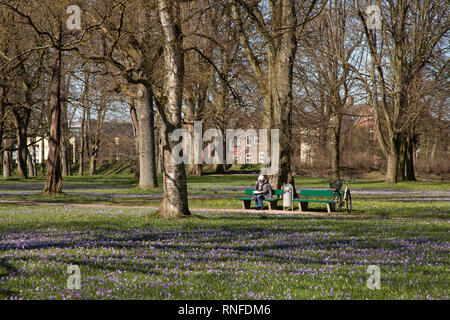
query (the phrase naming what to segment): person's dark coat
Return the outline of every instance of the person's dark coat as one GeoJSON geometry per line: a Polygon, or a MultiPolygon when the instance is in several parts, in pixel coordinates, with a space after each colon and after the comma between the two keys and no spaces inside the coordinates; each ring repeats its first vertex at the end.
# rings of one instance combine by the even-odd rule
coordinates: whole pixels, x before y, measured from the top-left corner
{"type": "Polygon", "coordinates": [[[265,198],[272,198],[273,194],[273,191],[271,186],[268,180],[264,180],[263,182],[258,181],[256,184],[255,189],[257,191],[263,191],[262,196],[263,194],[265,198]]]}

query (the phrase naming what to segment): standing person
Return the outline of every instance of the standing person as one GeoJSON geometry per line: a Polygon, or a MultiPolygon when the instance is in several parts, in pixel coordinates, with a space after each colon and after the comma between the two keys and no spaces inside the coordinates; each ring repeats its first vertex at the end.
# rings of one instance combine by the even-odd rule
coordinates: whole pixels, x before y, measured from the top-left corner
{"type": "Polygon", "coordinates": [[[273,193],[272,188],[268,180],[266,180],[264,176],[260,175],[257,182],[255,187],[254,196],[257,211],[258,210],[263,210],[263,200],[267,198],[272,198],[273,193]]]}

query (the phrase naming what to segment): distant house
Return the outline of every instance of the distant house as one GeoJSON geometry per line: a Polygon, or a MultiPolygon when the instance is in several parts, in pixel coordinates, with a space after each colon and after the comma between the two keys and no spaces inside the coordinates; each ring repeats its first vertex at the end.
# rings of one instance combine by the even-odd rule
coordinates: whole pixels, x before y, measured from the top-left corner
{"type": "MultiPolygon", "coordinates": [[[[128,123],[106,122],[103,129],[102,134],[101,145],[97,161],[104,162],[112,162],[122,160],[127,160],[136,158],[135,140],[133,131],[132,124],[128,123]]],[[[45,163],[48,159],[49,147],[48,138],[37,137],[33,140],[37,143],[32,145],[32,140],[28,138],[29,150],[30,154],[34,162],[40,165],[43,151],[44,161],[45,163]]],[[[70,159],[74,164],[79,160],[80,152],[80,136],[79,136],[81,124],[79,123],[73,123],[69,129],[70,135],[69,141],[70,147],[70,159]]],[[[13,159],[17,160],[17,152],[13,152],[13,159]]]]}
{"type": "Polygon", "coordinates": [[[371,141],[377,141],[377,134],[375,121],[374,116],[372,109],[368,105],[364,104],[365,105],[354,105],[351,107],[349,109],[346,116],[344,116],[343,122],[343,126],[349,126],[366,128],[369,135],[371,141]]]}
{"type": "MultiPolygon", "coordinates": [[[[342,131],[343,133],[353,128],[365,128],[371,141],[376,141],[377,135],[376,127],[373,113],[371,109],[368,105],[351,105],[346,112],[342,120],[342,131]]],[[[299,136],[300,143],[297,144],[296,149],[299,154],[300,162],[304,164],[309,164],[314,162],[317,158],[319,154],[317,145],[320,139],[320,132],[318,128],[300,129],[299,136]]]]}
{"type": "MultiPolygon", "coordinates": [[[[258,134],[258,130],[251,128],[247,129],[243,129],[242,135],[235,136],[232,145],[234,164],[263,164],[265,157],[265,153],[260,150],[260,142],[258,134]]],[[[214,156],[215,154],[213,141],[208,141],[203,143],[202,148],[202,158],[204,164],[206,160],[214,156]]],[[[193,143],[194,137],[190,138],[185,127],[186,131],[183,135],[183,148],[185,152],[189,152],[190,148],[194,148],[193,143]],[[191,140],[192,144],[188,145],[191,140]]],[[[226,150],[223,150],[223,162],[226,162],[226,150]]],[[[226,140],[225,135],[222,139],[226,140]]]]}

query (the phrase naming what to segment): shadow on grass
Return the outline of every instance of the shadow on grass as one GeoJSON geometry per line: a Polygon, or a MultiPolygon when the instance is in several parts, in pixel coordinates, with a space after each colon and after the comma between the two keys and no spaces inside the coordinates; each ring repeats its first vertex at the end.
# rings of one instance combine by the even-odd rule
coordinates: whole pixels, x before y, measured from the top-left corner
{"type": "Polygon", "coordinates": [[[6,289],[3,287],[1,279],[4,277],[11,276],[9,275],[17,274],[19,271],[13,265],[9,263],[4,259],[0,258],[0,299],[4,299],[16,295],[16,292],[10,289],[6,289]]]}

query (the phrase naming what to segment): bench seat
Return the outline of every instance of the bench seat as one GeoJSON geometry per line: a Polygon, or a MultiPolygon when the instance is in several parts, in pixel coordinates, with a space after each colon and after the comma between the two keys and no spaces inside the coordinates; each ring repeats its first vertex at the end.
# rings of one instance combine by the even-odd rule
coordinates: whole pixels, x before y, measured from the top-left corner
{"type": "MultiPolygon", "coordinates": [[[[327,211],[330,213],[335,210],[334,205],[333,197],[334,191],[332,190],[300,190],[299,194],[299,198],[293,200],[293,202],[298,202],[300,211],[303,212],[307,210],[309,202],[322,203],[326,203],[327,207],[327,211]]],[[[343,196],[344,191],[342,191],[343,196]]]]}
{"type": "Polygon", "coordinates": [[[298,199],[293,199],[293,202],[310,202],[327,203],[333,203],[333,201],[331,200],[314,200],[298,199]]]}
{"type": "MultiPolygon", "coordinates": [[[[280,189],[275,189],[274,192],[274,196],[276,196],[276,198],[268,198],[263,200],[263,202],[268,202],[270,211],[271,210],[275,210],[278,208],[277,205],[278,201],[281,200],[281,196],[283,195],[283,191],[280,189]]],[[[246,195],[251,195],[251,197],[244,197],[236,198],[236,200],[242,201],[243,208],[244,210],[251,209],[251,203],[253,199],[253,195],[254,189],[246,189],[245,192],[246,195]]]]}
{"type": "Polygon", "coordinates": [[[237,198],[236,200],[246,201],[250,201],[254,199],[250,198],[237,198]]]}

